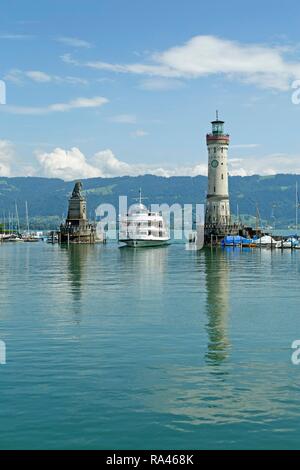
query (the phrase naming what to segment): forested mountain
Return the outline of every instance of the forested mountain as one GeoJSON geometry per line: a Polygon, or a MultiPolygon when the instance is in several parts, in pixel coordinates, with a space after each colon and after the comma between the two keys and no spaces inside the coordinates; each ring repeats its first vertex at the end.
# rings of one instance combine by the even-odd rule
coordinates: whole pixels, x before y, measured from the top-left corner
{"type": "MultiPolygon", "coordinates": [[[[207,178],[203,176],[191,177],[174,177],[166,178],[149,175],[135,177],[97,178],[83,180],[83,186],[88,202],[88,209],[89,215],[93,214],[96,207],[102,203],[111,203],[118,207],[118,196],[127,194],[129,204],[133,203],[141,186],[147,204],[156,203],[178,204],[201,203],[205,201],[207,178]]],[[[256,214],[256,207],[258,207],[261,217],[265,222],[274,224],[275,219],[277,226],[286,226],[294,223],[296,202],[295,197],[296,182],[299,178],[295,175],[277,174],[279,175],[263,177],[258,175],[247,177],[230,177],[231,213],[236,214],[238,205],[240,214],[247,220],[256,214]]],[[[3,213],[8,217],[8,213],[14,214],[16,202],[21,222],[25,217],[25,201],[27,201],[31,220],[35,226],[46,227],[54,226],[66,215],[67,207],[67,201],[73,188],[74,182],[65,182],[59,179],[53,179],[30,177],[7,178],[1,177],[0,182],[0,218],[3,219],[3,213]]]]}

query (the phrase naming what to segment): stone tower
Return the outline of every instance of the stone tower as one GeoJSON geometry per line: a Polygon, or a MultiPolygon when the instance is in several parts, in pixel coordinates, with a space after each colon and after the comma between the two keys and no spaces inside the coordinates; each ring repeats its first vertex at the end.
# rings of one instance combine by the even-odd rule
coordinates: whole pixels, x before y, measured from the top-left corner
{"type": "Polygon", "coordinates": [[[77,182],[74,187],[72,194],[69,200],[68,215],[65,224],[61,225],[59,233],[59,243],[95,243],[96,237],[96,228],[95,224],[89,223],[87,216],[86,204],[86,200],[82,193],[82,182],[77,182]]]}
{"type": "Polygon", "coordinates": [[[87,220],[86,209],[86,200],[83,196],[81,192],[82,188],[82,186],[81,182],[77,182],[74,187],[71,198],[69,200],[69,204],[67,221],[73,222],[77,220],[78,221],[85,221],[87,220]]]}
{"type": "Polygon", "coordinates": [[[229,135],[224,133],[224,121],[219,120],[217,111],[216,120],[212,122],[212,132],[206,136],[208,151],[208,185],[206,211],[205,219],[206,235],[214,234],[222,236],[227,233],[231,224],[228,182],[228,161],[229,135]]]}

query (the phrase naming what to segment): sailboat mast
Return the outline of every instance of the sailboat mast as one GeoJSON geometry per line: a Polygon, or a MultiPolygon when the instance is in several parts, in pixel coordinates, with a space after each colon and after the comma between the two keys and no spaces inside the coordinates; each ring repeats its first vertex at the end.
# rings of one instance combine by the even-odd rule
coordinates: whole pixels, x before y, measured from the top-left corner
{"type": "Polygon", "coordinates": [[[19,217],[17,203],[15,203],[16,220],[16,228],[18,232],[19,234],[20,232],[20,226],[19,217]]]}
{"type": "Polygon", "coordinates": [[[298,197],[298,181],[296,181],[296,234],[298,230],[298,210],[299,206],[298,197]]]}
{"type": "Polygon", "coordinates": [[[27,201],[25,201],[26,215],[27,232],[29,235],[29,220],[28,209],[28,205],[27,201]]]}

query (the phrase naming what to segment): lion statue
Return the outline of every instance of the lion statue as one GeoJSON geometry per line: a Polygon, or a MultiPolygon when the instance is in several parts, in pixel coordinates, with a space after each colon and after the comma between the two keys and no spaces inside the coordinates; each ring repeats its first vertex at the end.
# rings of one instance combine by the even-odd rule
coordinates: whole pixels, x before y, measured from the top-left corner
{"type": "Polygon", "coordinates": [[[72,197],[81,197],[82,183],[79,181],[80,182],[76,182],[73,190],[72,197]]]}

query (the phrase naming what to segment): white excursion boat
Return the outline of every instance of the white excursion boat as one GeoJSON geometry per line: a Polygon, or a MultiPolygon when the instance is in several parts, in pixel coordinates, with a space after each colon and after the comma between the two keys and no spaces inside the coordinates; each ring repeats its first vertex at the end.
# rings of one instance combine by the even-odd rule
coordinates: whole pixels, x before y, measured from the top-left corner
{"type": "Polygon", "coordinates": [[[129,212],[126,216],[120,217],[119,224],[119,242],[131,247],[138,247],[159,246],[168,244],[170,241],[170,236],[164,220],[161,214],[156,212],[150,212],[145,205],[142,204],[141,189],[140,192],[139,203],[132,205],[129,212]]]}

